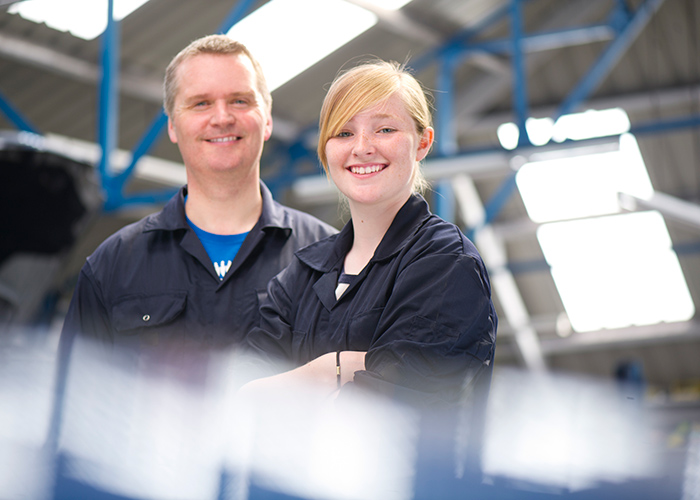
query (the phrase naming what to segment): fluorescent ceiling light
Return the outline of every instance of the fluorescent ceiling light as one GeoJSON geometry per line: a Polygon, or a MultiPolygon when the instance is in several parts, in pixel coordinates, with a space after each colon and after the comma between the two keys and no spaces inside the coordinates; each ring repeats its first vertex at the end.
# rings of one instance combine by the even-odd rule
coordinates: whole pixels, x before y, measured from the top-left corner
{"type": "Polygon", "coordinates": [[[541,119],[533,118],[528,118],[526,121],[526,129],[531,143],[536,146],[541,146],[546,144],[551,140],[554,127],[554,122],[550,117],[540,118],[541,119]]]}
{"type": "MultiPolygon", "coordinates": [[[[26,0],[9,6],[8,13],[17,14],[26,19],[38,23],[45,23],[48,27],[64,32],[69,32],[74,36],[88,40],[92,40],[98,36],[106,29],[108,12],[108,0],[26,0]]],[[[120,21],[149,0],[114,0],[114,19],[120,21]]]]}
{"type": "Polygon", "coordinates": [[[514,150],[518,146],[519,136],[519,130],[516,124],[511,122],[507,122],[502,124],[497,127],[497,135],[500,143],[503,148],[507,150],[514,150]]]}
{"type": "Polygon", "coordinates": [[[232,27],[227,34],[231,37],[245,44],[259,61],[263,68],[271,91],[277,88],[376,24],[377,18],[373,13],[341,0],[271,0],[232,27]]]}
{"type": "Polygon", "coordinates": [[[650,211],[588,219],[547,224],[538,229],[537,236],[572,326],[578,332],[689,320],[694,314],[695,308],[676,255],[671,246],[671,240],[661,213],[650,211]]]}
{"type": "Polygon", "coordinates": [[[653,188],[635,138],[632,134],[623,134],[619,140],[619,151],[607,152],[527,163],[521,167],[516,175],[516,182],[529,216],[534,222],[546,222],[619,213],[618,192],[625,192],[643,199],[649,199],[653,193],[653,188]]]}
{"type": "Polygon", "coordinates": [[[625,111],[619,108],[613,108],[605,110],[588,110],[584,112],[565,115],[559,118],[553,126],[552,135],[553,139],[558,142],[562,142],[567,139],[578,140],[617,135],[628,132],[630,128],[630,122],[628,116],[625,111]]]}

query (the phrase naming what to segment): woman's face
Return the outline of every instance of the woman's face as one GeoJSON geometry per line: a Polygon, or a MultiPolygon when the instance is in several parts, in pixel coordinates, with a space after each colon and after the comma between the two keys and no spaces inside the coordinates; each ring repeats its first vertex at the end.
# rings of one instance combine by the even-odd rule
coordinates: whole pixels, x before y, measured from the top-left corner
{"type": "Polygon", "coordinates": [[[411,194],[414,168],[418,168],[417,162],[423,159],[429,151],[434,132],[429,127],[421,136],[417,133],[415,124],[399,95],[395,94],[386,100],[362,111],[355,115],[340,129],[339,133],[328,140],[325,146],[329,173],[337,187],[349,200],[351,209],[366,205],[387,208],[397,205],[402,206],[411,194]]]}

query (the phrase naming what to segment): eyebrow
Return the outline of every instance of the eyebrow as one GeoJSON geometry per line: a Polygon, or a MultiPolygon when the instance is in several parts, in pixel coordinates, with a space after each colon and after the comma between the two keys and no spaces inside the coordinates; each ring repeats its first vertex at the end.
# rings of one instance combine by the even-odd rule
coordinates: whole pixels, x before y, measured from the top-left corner
{"type": "MultiPolygon", "coordinates": [[[[247,91],[241,91],[239,92],[234,92],[227,94],[226,98],[237,97],[245,97],[257,99],[255,92],[247,91]]],[[[210,94],[204,93],[196,94],[185,98],[182,100],[186,103],[197,101],[210,98],[210,94]]]]}
{"type": "MultiPolygon", "coordinates": [[[[381,119],[379,120],[388,119],[395,119],[399,117],[396,115],[385,113],[377,113],[370,116],[371,119],[381,119]]],[[[346,124],[352,122],[354,119],[356,115],[349,120],[346,124]]]]}

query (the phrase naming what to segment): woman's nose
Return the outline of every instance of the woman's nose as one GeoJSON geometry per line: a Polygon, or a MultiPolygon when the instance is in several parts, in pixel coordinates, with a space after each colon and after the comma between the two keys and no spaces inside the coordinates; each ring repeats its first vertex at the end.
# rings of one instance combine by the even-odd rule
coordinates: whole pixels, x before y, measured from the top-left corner
{"type": "Polygon", "coordinates": [[[353,149],[353,154],[357,156],[365,155],[370,154],[374,152],[374,144],[371,139],[370,135],[363,131],[358,133],[357,133],[353,149]]]}

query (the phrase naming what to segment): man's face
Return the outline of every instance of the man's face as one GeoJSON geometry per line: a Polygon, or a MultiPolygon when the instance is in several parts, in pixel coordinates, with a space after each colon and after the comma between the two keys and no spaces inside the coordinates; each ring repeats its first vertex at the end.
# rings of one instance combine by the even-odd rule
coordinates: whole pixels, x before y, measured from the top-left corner
{"type": "Polygon", "coordinates": [[[251,61],[244,55],[199,54],[183,62],[177,71],[178,82],[173,111],[168,121],[168,133],[172,142],[177,143],[190,176],[212,172],[237,171],[243,176],[248,174],[254,169],[259,171],[259,162],[264,142],[269,139],[272,129],[271,114],[257,89],[255,73],[251,61]]]}

